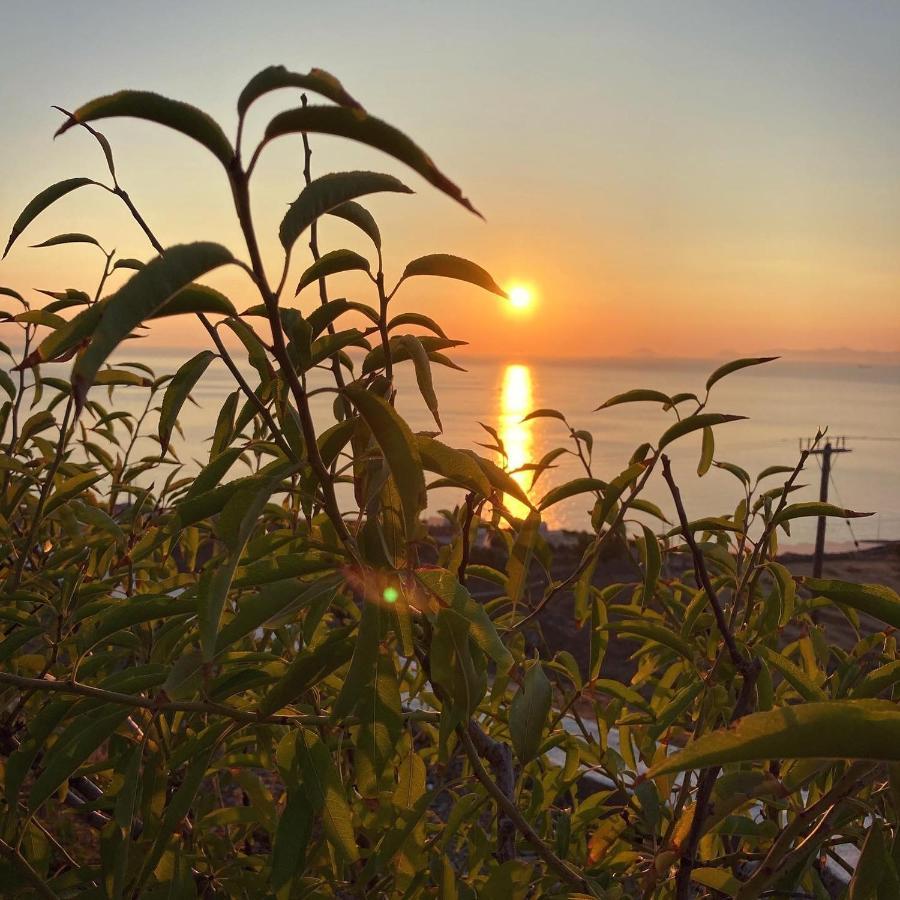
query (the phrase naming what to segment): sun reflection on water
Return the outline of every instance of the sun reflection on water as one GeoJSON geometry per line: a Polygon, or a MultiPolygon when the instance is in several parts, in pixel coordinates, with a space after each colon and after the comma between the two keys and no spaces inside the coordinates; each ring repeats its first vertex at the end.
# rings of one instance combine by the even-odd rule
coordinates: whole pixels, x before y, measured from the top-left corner
{"type": "MultiPolygon", "coordinates": [[[[531,479],[531,473],[514,471],[532,460],[533,435],[531,422],[521,421],[533,408],[532,378],[530,369],[527,365],[512,364],[505,367],[503,378],[499,416],[499,433],[507,454],[507,467],[514,472],[513,477],[527,492],[531,479]]],[[[517,517],[524,517],[528,511],[524,504],[514,498],[508,496],[503,499],[510,512],[517,517]]]]}

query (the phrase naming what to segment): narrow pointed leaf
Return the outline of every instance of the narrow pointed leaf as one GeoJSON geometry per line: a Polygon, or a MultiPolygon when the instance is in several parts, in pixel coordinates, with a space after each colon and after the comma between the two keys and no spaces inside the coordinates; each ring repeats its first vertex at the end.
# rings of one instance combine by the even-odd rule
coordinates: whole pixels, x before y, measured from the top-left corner
{"type": "Polygon", "coordinates": [[[538,752],[541,742],[541,738],[550,713],[552,698],[551,687],[540,662],[536,662],[528,668],[524,678],[523,686],[517,693],[512,702],[509,713],[509,725],[512,744],[518,758],[523,765],[534,759],[538,752]]]}
{"type": "Polygon", "coordinates": [[[647,776],[652,777],[708,766],[771,759],[862,759],[900,761],[900,712],[894,702],[877,700],[836,700],[823,702],[814,702],[779,708],[746,716],[728,728],[705,735],[652,769],[647,776]]]}
{"type": "Polygon", "coordinates": [[[344,249],[339,249],[325,254],[304,272],[298,284],[295,294],[299,294],[304,288],[327,276],[347,271],[370,271],[370,263],[366,258],[352,251],[344,249]]]}
{"type": "Polygon", "coordinates": [[[150,262],[115,293],[109,297],[102,310],[102,315],[87,349],[76,361],[72,374],[73,391],[78,409],[83,405],[85,397],[96,373],[109,356],[137,325],[151,317],[179,292],[200,276],[233,260],[232,256],[227,249],[217,244],[199,242],[169,248],[165,255],[150,262]]]}
{"type": "Polygon", "coordinates": [[[713,413],[702,413],[677,422],[664,432],[659,441],[659,448],[661,449],[681,437],[696,430],[745,419],[745,416],[713,413]]]}
{"type": "Polygon", "coordinates": [[[167,449],[179,412],[193,389],[217,354],[207,350],[196,355],[181,366],[166,388],[159,417],[158,431],[162,453],[167,449]]]}
{"type": "Polygon", "coordinates": [[[428,155],[404,134],[386,123],[359,110],[324,106],[308,106],[287,111],[274,117],[265,130],[265,138],[267,142],[284,135],[303,132],[329,134],[354,140],[380,150],[411,167],[433,185],[471,211],[479,214],[462,194],[461,190],[438,169],[428,155]]]}
{"type": "Polygon", "coordinates": [[[817,579],[809,577],[804,577],[799,580],[802,585],[816,594],[823,596],[834,602],[850,606],[876,618],[881,621],[896,628],[900,628],[900,596],[887,586],[872,584],[857,584],[828,579],[817,579]]]}
{"type": "Polygon", "coordinates": [[[103,186],[92,179],[83,177],[76,177],[57,182],[41,192],[26,206],[13,225],[3,256],[7,255],[13,244],[29,224],[43,211],[63,196],[81,187],[88,185],[103,186]]]}
{"type": "Polygon", "coordinates": [[[419,515],[425,504],[425,486],[422,464],[415,438],[406,423],[384,399],[370,392],[357,388],[347,389],[347,394],[369,426],[382,452],[399,491],[404,514],[407,539],[412,539],[419,519],[419,515]]]}
{"type": "Polygon", "coordinates": [[[718,381],[729,374],[744,368],[758,365],[773,361],[780,357],[744,358],[732,361],[725,364],[716,369],[707,379],[706,386],[707,392],[718,381]]]}

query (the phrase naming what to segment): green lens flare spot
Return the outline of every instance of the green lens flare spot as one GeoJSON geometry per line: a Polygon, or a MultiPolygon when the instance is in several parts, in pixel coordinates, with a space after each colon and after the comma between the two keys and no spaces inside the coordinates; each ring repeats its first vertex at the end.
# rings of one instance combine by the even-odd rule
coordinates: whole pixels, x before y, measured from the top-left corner
{"type": "Polygon", "coordinates": [[[387,586],[383,592],[383,599],[388,603],[395,603],[399,597],[399,591],[394,586],[387,586]]]}

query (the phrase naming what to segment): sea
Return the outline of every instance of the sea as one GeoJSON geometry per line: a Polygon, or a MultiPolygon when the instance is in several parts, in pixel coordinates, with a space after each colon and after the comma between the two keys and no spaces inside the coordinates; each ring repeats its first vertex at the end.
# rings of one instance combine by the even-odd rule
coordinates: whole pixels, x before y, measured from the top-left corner
{"type": "MultiPolygon", "coordinates": [[[[714,386],[707,410],[748,417],[715,428],[715,460],[735,463],[754,475],[770,465],[795,466],[802,446],[820,428],[827,428],[828,439],[850,452],[833,455],[827,498],[833,503],[872,515],[865,518],[829,518],[825,542],[834,551],[900,539],[900,365],[833,363],[785,358],[730,374],[714,386]]],[[[634,449],[644,441],[654,443],[675,419],[658,404],[636,403],[596,411],[610,397],[633,388],[652,388],[670,395],[681,392],[704,393],[706,378],[724,360],[638,358],[570,361],[476,358],[459,353],[455,358],[465,373],[435,364],[433,374],[445,444],[492,454],[478,445],[494,443],[485,426],[495,430],[503,442],[511,470],[539,460],[554,447],[574,448],[566,425],[555,417],[525,418],[533,409],[554,409],[564,414],[570,427],[593,434],[592,476],[608,481],[625,468],[634,449]]],[[[743,489],[731,474],[715,466],[698,478],[702,434],[696,431],[672,444],[668,450],[689,517],[733,514],[743,489]]],[[[233,388],[229,373],[218,361],[209,368],[180,417],[185,436],[174,441],[189,472],[209,460],[209,439],[225,397],[233,388]]],[[[437,426],[419,392],[410,363],[397,365],[397,406],[414,430],[437,431],[437,426]]],[[[578,531],[590,527],[591,495],[581,495],[548,508],[542,517],[548,529],[578,531]]],[[[586,472],[577,456],[565,453],[532,487],[532,474],[524,471],[515,476],[536,502],[552,487],[586,472]]],[[[815,519],[797,519],[780,539],[780,547],[807,553],[814,542],[815,519]]],[[[140,358],[159,374],[175,371],[190,352],[142,349],[140,358]]],[[[820,457],[811,457],[797,484],[805,485],[791,496],[796,501],[818,499],[821,479],[820,457]]],[[[654,474],[644,494],[671,517],[675,509],[661,476],[654,474]]],[[[318,427],[331,425],[333,394],[320,393],[311,400],[318,427]]],[[[431,492],[433,516],[459,502],[458,492],[439,490],[431,492]]],[[[116,401],[138,411],[138,391],[119,388],[116,401]]],[[[309,388],[327,385],[328,372],[314,375],[309,388]]],[[[779,475],[762,482],[763,489],[779,485],[779,475]]],[[[353,499],[347,492],[338,499],[348,509],[353,499]]]]}

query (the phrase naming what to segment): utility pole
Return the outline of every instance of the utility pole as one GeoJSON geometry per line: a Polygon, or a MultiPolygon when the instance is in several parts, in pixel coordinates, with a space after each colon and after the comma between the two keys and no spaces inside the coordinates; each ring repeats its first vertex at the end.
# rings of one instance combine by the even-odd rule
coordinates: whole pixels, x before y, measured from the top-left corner
{"type": "MultiPolygon", "coordinates": [[[[823,448],[811,449],[813,441],[807,438],[805,448],[801,440],[801,449],[807,449],[810,455],[822,456],[819,501],[823,503],[827,502],[833,454],[851,452],[851,449],[846,447],[846,437],[837,437],[827,441],[823,448]]],[[[818,516],[813,566],[813,577],[819,578],[822,574],[824,556],[826,525],[826,516],[818,516]]]]}

